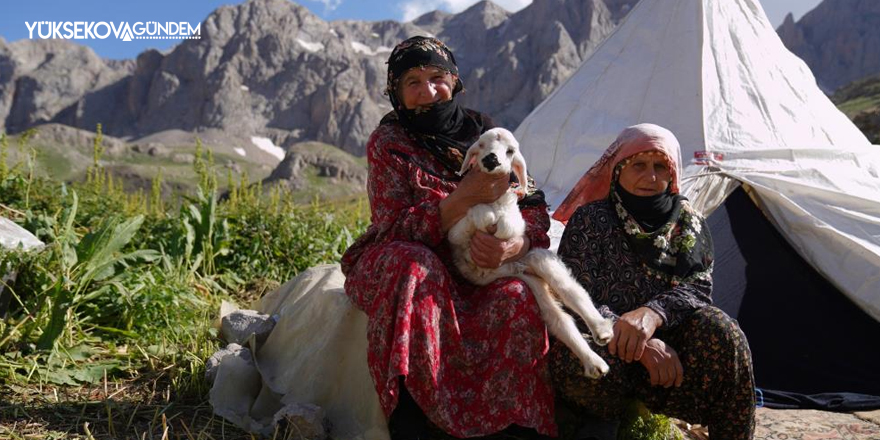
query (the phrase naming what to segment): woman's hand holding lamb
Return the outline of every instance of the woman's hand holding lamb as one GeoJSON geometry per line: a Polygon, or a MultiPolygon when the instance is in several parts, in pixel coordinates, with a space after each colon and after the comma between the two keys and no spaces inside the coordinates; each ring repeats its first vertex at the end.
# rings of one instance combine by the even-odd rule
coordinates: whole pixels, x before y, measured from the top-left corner
{"type": "Polygon", "coordinates": [[[474,168],[465,174],[457,188],[450,196],[457,195],[461,195],[469,205],[468,207],[482,203],[491,203],[495,201],[508,190],[510,177],[507,175],[486,173],[476,168],[474,168]]]}
{"type": "Polygon", "coordinates": [[[465,215],[472,206],[483,203],[493,203],[509,189],[509,176],[485,173],[476,168],[466,173],[455,190],[442,200],[439,205],[442,230],[446,232],[465,215]]]}
{"type": "MultiPolygon", "coordinates": [[[[471,239],[470,249],[470,253],[474,263],[481,267],[490,268],[495,268],[499,267],[504,263],[517,260],[527,253],[530,248],[529,238],[522,236],[514,237],[508,240],[502,240],[495,237],[489,233],[477,231],[471,239]]],[[[494,227],[490,227],[488,232],[493,232],[494,227]]]]}

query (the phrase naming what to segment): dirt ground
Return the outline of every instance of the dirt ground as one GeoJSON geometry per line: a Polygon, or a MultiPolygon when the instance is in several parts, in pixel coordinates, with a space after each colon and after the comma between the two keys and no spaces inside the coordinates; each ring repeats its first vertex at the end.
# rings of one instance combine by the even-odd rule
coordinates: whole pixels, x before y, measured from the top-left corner
{"type": "MultiPolygon", "coordinates": [[[[811,410],[776,410],[765,408],[758,408],[756,418],[756,431],[754,440],[822,440],[829,439],[852,440],[880,440],[880,410],[870,412],[850,413],[836,413],[811,410]]],[[[710,438],[705,434],[706,430],[699,427],[688,428],[680,425],[691,440],[704,440],[710,438]]]]}

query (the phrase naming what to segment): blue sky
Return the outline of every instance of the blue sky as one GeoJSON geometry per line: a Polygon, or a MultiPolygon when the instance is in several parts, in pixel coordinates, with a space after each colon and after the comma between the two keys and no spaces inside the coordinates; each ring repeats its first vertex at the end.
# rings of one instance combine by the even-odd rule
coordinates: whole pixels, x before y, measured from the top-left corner
{"type": "MultiPolygon", "coordinates": [[[[57,0],[25,0],[4,6],[0,19],[0,36],[10,42],[29,37],[25,22],[44,21],[56,22],[60,21],[119,22],[155,21],[160,23],[185,21],[194,26],[221,5],[239,3],[235,1],[207,0],[148,0],[132,1],[110,0],[81,1],[57,0]]],[[[375,21],[388,19],[402,21],[435,9],[458,12],[473,4],[478,0],[296,0],[325,20],[351,19],[375,21]]],[[[145,40],[123,41],[113,38],[77,41],[92,47],[101,57],[117,59],[134,58],[142,51],[148,48],[166,49],[176,44],[176,40],[145,40]]],[[[821,0],[760,0],[772,23],[777,26],[781,23],[786,13],[791,12],[798,18],[819,4],[821,0]]],[[[492,0],[506,9],[514,11],[525,7],[532,0],[492,0]]]]}

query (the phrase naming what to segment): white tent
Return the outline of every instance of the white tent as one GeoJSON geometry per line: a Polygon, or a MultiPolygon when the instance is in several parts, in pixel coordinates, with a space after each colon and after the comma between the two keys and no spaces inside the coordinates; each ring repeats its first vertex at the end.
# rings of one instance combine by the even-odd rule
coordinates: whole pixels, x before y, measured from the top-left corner
{"type": "Polygon", "coordinates": [[[593,164],[624,127],[647,121],[672,129],[681,142],[684,161],[701,151],[709,164],[686,166],[684,192],[707,216],[741,183],[748,187],[753,200],[804,259],[870,316],[880,322],[880,146],[873,146],[819,89],[809,68],[783,46],[757,0],[642,0],[586,62],[523,121],[515,132],[536,182],[545,192],[552,209],[562,201],[577,180],[593,164]]]}

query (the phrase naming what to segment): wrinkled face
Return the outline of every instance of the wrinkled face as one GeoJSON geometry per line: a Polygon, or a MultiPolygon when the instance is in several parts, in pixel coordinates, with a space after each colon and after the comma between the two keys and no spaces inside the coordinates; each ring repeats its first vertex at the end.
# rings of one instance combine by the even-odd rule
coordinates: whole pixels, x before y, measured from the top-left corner
{"type": "Polygon", "coordinates": [[[656,151],[651,151],[637,154],[625,159],[625,164],[621,170],[618,181],[623,188],[630,193],[639,196],[652,196],[665,192],[671,181],[671,173],[668,160],[664,154],[656,151]]]}
{"type": "Polygon", "coordinates": [[[436,103],[451,100],[457,77],[440,68],[428,66],[426,67],[417,67],[410,69],[402,75],[398,83],[398,96],[406,109],[415,110],[421,108],[426,108],[436,103]]]}
{"type": "Polygon", "coordinates": [[[514,171],[520,184],[520,191],[525,188],[526,168],[525,161],[519,150],[519,144],[510,131],[502,128],[495,128],[485,132],[468,150],[459,174],[463,174],[472,167],[479,167],[483,172],[491,174],[509,174],[514,171]]]}

